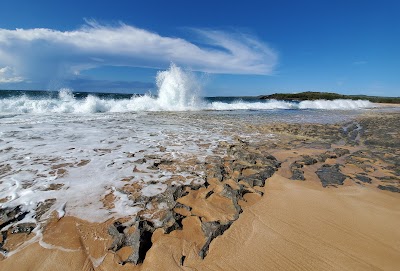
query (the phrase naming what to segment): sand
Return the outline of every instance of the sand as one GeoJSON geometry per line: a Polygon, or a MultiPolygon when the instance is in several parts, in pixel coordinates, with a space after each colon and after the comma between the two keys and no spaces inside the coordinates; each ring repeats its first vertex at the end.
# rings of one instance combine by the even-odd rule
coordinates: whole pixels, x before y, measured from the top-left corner
{"type": "Polygon", "coordinates": [[[400,216],[400,198],[391,194],[359,187],[332,189],[318,189],[305,183],[294,182],[277,175],[270,178],[266,187],[266,193],[262,200],[247,209],[233,226],[211,246],[209,255],[199,267],[198,270],[380,270],[398,270],[400,263],[400,232],[399,228],[400,216]]]}

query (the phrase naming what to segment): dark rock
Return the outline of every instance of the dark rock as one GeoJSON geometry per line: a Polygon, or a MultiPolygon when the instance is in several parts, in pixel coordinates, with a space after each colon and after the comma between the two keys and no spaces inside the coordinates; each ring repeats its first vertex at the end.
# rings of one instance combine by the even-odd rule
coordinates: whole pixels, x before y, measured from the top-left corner
{"type": "Polygon", "coordinates": [[[129,234],[126,235],[125,245],[131,247],[133,250],[132,254],[126,259],[126,262],[131,262],[129,263],[137,264],[139,261],[139,257],[140,239],[141,235],[139,228],[138,229],[139,224],[137,223],[133,226],[135,227],[135,231],[133,233],[129,234]]]}
{"type": "Polygon", "coordinates": [[[385,190],[387,191],[400,193],[400,188],[397,187],[392,185],[388,185],[382,186],[384,185],[378,185],[378,189],[385,190]]]}
{"type": "Polygon", "coordinates": [[[225,173],[225,169],[223,165],[223,161],[221,157],[217,156],[211,156],[206,158],[206,164],[205,162],[206,168],[207,178],[216,178],[220,181],[221,181],[226,172],[225,173]]]}
{"type": "Polygon", "coordinates": [[[318,154],[317,160],[320,162],[324,162],[328,159],[333,159],[337,158],[337,155],[334,153],[328,152],[324,152],[326,153],[323,153],[319,155],[318,154]]]}
{"type": "Polygon", "coordinates": [[[199,255],[202,259],[204,259],[208,252],[209,246],[212,240],[221,235],[231,226],[232,222],[232,221],[227,224],[221,224],[217,222],[206,222],[202,223],[202,229],[207,239],[205,244],[204,245],[200,250],[199,255]]]}
{"type": "Polygon", "coordinates": [[[261,169],[256,173],[248,176],[241,176],[239,177],[239,181],[243,181],[247,183],[252,187],[254,186],[258,186],[262,187],[265,186],[265,181],[275,173],[276,170],[277,169],[270,166],[266,166],[261,169]]]}
{"type": "Polygon", "coordinates": [[[121,224],[117,222],[115,222],[109,227],[108,232],[112,237],[113,239],[113,241],[109,249],[113,250],[114,252],[118,250],[124,246],[125,238],[125,236],[123,232],[123,228],[121,224]]]}
{"type": "Polygon", "coordinates": [[[180,203],[176,203],[175,208],[183,208],[189,211],[190,211],[193,209],[190,207],[180,203]]]}
{"type": "Polygon", "coordinates": [[[0,251],[1,253],[6,254],[8,253],[8,251],[2,247],[5,245],[8,235],[8,231],[3,231],[1,232],[0,251]]]}
{"type": "Polygon", "coordinates": [[[139,257],[136,263],[134,261],[134,264],[144,263],[143,262],[148,251],[151,248],[152,244],[151,238],[154,230],[149,230],[141,224],[142,220],[139,224],[140,234],[139,256],[139,257]]]}
{"type": "Polygon", "coordinates": [[[173,221],[174,221],[172,225],[166,228],[165,229],[165,233],[167,234],[175,230],[181,230],[183,226],[182,221],[184,217],[183,215],[173,212],[173,221]]]}
{"type": "Polygon", "coordinates": [[[27,234],[31,233],[36,226],[36,224],[34,223],[20,223],[22,224],[15,225],[11,228],[11,232],[12,234],[23,233],[27,233],[27,234]]]}
{"type": "Polygon", "coordinates": [[[300,180],[304,181],[305,180],[304,173],[304,172],[298,169],[294,169],[293,171],[292,169],[292,177],[289,179],[294,180],[300,180]]]}
{"type": "Polygon", "coordinates": [[[186,186],[178,186],[173,193],[173,197],[175,201],[179,198],[180,198],[187,195],[189,193],[186,190],[186,186]]]}
{"type": "Polygon", "coordinates": [[[357,174],[356,177],[357,179],[364,183],[371,183],[371,178],[368,177],[363,175],[357,174]]]}
{"type": "Polygon", "coordinates": [[[316,171],[316,173],[321,181],[323,187],[331,186],[342,185],[347,176],[341,173],[339,168],[339,164],[332,165],[324,164],[321,168],[316,171]]]}
{"type": "Polygon", "coordinates": [[[236,213],[234,219],[234,220],[238,219],[240,213],[242,213],[242,209],[238,203],[239,195],[238,191],[231,188],[229,185],[225,184],[224,187],[223,192],[222,190],[221,195],[230,199],[231,199],[236,211],[236,213]]]}
{"type": "Polygon", "coordinates": [[[304,164],[305,165],[312,165],[318,162],[315,158],[313,158],[308,155],[303,155],[302,157],[302,161],[304,164]]]}
{"type": "Polygon", "coordinates": [[[290,166],[290,168],[291,170],[296,169],[303,168],[303,164],[301,164],[296,161],[297,162],[292,163],[290,166]]]}
{"type": "Polygon", "coordinates": [[[343,155],[350,154],[350,151],[347,149],[340,148],[336,148],[333,151],[338,157],[345,156],[343,155]]]}
{"type": "Polygon", "coordinates": [[[18,221],[20,221],[29,213],[25,211],[22,211],[20,206],[15,206],[17,207],[8,207],[1,209],[0,210],[0,229],[12,223],[18,221]]]}
{"type": "Polygon", "coordinates": [[[36,205],[38,206],[35,208],[35,213],[34,218],[38,219],[40,220],[43,215],[47,212],[48,212],[51,207],[52,206],[53,206],[56,201],[56,199],[54,198],[50,199],[46,199],[44,202],[40,202],[36,205]]]}
{"type": "Polygon", "coordinates": [[[137,221],[131,226],[136,229],[132,232],[129,228],[124,226],[118,222],[115,223],[109,227],[108,232],[113,238],[113,242],[110,249],[114,251],[117,251],[123,247],[128,246],[132,248],[133,252],[124,263],[128,262],[136,265],[142,263],[144,259],[147,252],[152,246],[151,237],[155,229],[152,223],[144,220],[145,221],[137,221]]]}

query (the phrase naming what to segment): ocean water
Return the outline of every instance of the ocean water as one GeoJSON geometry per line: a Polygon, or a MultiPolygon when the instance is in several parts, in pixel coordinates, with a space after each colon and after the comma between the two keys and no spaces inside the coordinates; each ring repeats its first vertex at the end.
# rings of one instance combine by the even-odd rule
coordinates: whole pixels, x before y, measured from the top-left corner
{"type": "Polygon", "coordinates": [[[97,113],[136,112],[163,111],[211,111],[244,110],[303,109],[345,110],[352,109],[370,108],[374,106],[369,101],[361,100],[342,100],[326,101],[322,100],[295,102],[270,100],[266,101],[262,101],[254,98],[237,98],[233,97],[225,98],[201,98],[201,85],[193,74],[185,71],[175,65],[171,65],[170,69],[158,73],[156,80],[158,91],[158,96],[142,95],[105,94],[95,93],[91,94],[83,93],[74,93],[68,89],[62,89],[57,92],[26,92],[4,91],[0,92],[0,114],[4,114],[9,113],[13,114],[24,113],[38,114],[55,113],[74,113],[76,114],[97,113]]]}
{"type": "MultiPolygon", "coordinates": [[[[256,99],[222,98],[201,98],[200,86],[193,75],[175,66],[159,73],[157,77],[158,96],[133,96],[117,94],[95,94],[75,93],[65,88],[57,92],[26,92],[0,91],[0,208],[13,208],[17,206],[26,214],[23,220],[16,223],[38,222],[34,209],[47,200],[55,203],[41,219],[45,219],[54,211],[60,216],[71,215],[91,221],[101,222],[113,217],[133,217],[142,209],[150,210],[154,207],[145,202],[134,200],[122,192],[124,186],[134,184],[140,187],[138,193],[146,198],[164,192],[170,184],[178,185],[204,182],[204,173],[199,166],[208,155],[224,155],[216,152],[216,146],[222,141],[231,141],[238,136],[247,140],[275,140],[274,134],[252,134],[242,131],[243,125],[273,122],[306,122],[329,123],[349,120],[374,107],[369,101],[352,101],[348,100],[291,102],[277,101],[260,101],[256,99]],[[160,159],[173,161],[182,166],[174,169],[150,169],[154,162],[160,159]],[[114,205],[106,209],[103,201],[110,192],[114,195],[114,205]],[[197,163],[186,163],[191,160],[197,163]]],[[[31,242],[41,238],[40,225],[36,224],[36,237],[31,242]]],[[[152,221],[157,225],[157,220],[152,221]]]]}

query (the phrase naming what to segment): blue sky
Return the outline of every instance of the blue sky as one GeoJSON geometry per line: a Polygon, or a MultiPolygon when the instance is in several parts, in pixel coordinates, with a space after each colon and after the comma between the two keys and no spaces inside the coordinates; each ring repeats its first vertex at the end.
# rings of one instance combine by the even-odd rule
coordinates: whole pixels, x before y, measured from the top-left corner
{"type": "Polygon", "coordinates": [[[22,1],[14,0],[0,3],[0,89],[45,89],[56,90],[62,87],[85,90],[145,92],[155,88],[155,77],[158,70],[166,69],[171,61],[185,68],[194,70],[204,82],[204,96],[234,96],[257,95],[279,92],[328,91],[341,93],[392,96],[400,96],[400,1],[327,1],[154,1],[22,1]]]}

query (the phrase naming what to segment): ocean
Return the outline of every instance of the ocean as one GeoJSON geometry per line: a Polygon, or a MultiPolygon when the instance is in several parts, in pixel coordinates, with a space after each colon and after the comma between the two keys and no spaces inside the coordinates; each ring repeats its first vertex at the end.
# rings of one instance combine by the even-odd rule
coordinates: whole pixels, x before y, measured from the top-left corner
{"type": "MultiPolygon", "coordinates": [[[[121,188],[128,183],[136,183],[140,188],[139,194],[143,197],[151,197],[165,191],[169,185],[204,183],[204,172],[199,166],[209,155],[224,155],[215,151],[221,142],[231,142],[237,138],[245,140],[275,140],[273,134],[246,131],[245,126],[275,122],[320,123],[346,122],[374,107],[371,102],[346,100],[293,102],[289,101],[261,101],[255,98],[202,98],[200,89],[193,76],[176,66],[157,75],[158,96],[96,93],[75,93],[68,89],[52,92],[0,91],[0,200],[2,209],[18,208],[25,214],[20,222],[36,223],[36,237],[30,243],[41,238],[37,212],[37,207],[46,202],[52,203],[46,215],[56,212],[59,217],[70,215],[90,221],[101,222],[111,218],[134,216],[141,210],[151,208],[141,201],[136,201],[121,192],[121,188]],[[182,166],[154,170],[153,165],[162,161],[173,161],[182,166]],[[115,198],[112,207],[104,208],[104,198],[112,192],[115,198]]],[[[157,218],[152,221],[157,226],[157,218]]]]}

